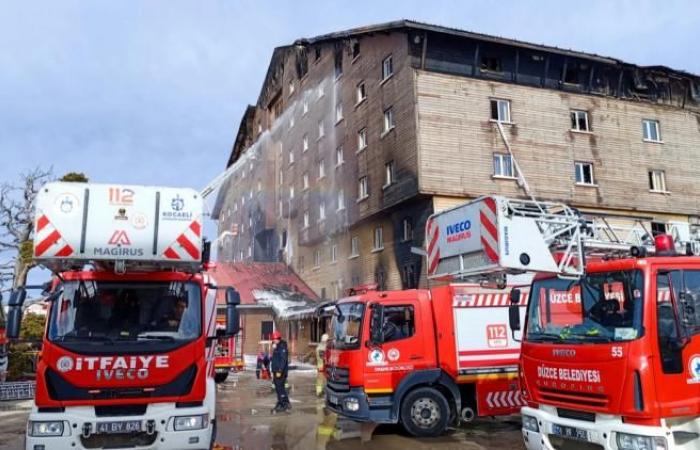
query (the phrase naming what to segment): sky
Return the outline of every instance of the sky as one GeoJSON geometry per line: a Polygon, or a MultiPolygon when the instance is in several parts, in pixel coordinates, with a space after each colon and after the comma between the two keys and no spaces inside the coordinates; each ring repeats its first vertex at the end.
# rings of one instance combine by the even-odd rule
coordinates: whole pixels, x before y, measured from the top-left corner
{"type": "Polygon", "coordinates": [[[51,167],[58,176],[69,171],[85,172],[94,182],[168,185],[201,188],[224,169],[245,105],[256,102],[273,48],[298,39],[368,24],[409,19],[609,56],[640,65],[664,65],[700,74],[700,4],[694,1],[659,1],[633,0],[571,2],[553,1],[511,1],[487,2],[426,0],[374,1],[186,1],[162,0],[0,1],[0,183],[16,181],[19,173],[36,166],[51,167]]]}

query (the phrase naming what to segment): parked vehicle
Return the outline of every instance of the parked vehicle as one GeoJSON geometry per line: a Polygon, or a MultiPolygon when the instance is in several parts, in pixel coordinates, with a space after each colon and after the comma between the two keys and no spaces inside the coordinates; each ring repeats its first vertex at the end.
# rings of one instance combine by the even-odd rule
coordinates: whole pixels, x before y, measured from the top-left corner
{"type": "MultiPolygon", "coordinates": [[[[216,339],[237,334],[239,293],[227,287],[226,328],[217,334],[215,293],[218,288],[203,271],[208,262],[208,250],[202,239],[202,200],[199,194],[191,189],[75,183],[49,183],[41,189],[36,199],[34,259],[55,274],[48,293],[49,312],[36,379],[36,395],[27,426],[26,445],[27,450],[52,449],[138,448],[189,449],[211,448],[216,434],[214,356],[216,339]]],[[[9,304],[7,337],[18,337],[26,289],[13,291],[9,304]]]]}

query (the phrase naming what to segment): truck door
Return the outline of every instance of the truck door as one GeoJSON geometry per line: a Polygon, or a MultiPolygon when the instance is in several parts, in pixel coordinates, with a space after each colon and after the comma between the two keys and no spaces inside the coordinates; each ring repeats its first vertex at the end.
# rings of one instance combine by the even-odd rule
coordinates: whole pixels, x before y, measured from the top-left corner
{"type": "MultiPolygon", "coordinates": [[[[365,389],[368,394],[384,394],[392,392],[407,373],[425,367],[427,357],[423,342],[423,332],[418,301],[411,300],[397,304],[386,305],[383,309],[383,341],[368,348],[365,366],[365,389]]],[[[377,310],[373,310],[371,314],[377,314],[377,310]]]]}
{"type": "Polygon", "coordinates": [[[656,319],[658,352],[660,356],[655,364],[657,393],[662,416],[678,415],[681,410],[685,416],[700,413],[700,394],[698,394],[700,387],[700,270],[660,270],[656,276],[656,319]]]}

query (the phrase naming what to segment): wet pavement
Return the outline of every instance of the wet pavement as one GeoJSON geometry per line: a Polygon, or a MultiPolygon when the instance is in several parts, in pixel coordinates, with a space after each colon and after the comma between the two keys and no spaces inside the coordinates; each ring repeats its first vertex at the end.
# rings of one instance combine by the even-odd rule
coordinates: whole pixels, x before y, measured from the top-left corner
{"type": "MultiPolygon", "coordinates": [[[[376,429],[371,441],[362,444],[359,437],[338,440],[336,426],[337,416],[324,413],[322,401],[315,396],[316,372],[293,372],[289,375],[292,412],[275,414],[271,412],[276,400],[270,381],[255,379],[254,373],[246,372],[232,376],[223,384],[219,386],[217,410],[218,428],[217,448],[232,450],[344,450],[371,449],[396,450],[459,449],[523,449],[518,418],[479,419],[472,423],[449,431],[444,437],[417,439],[409,436],[398,426],[384,426],[376,429]]],[[[23,450],[23,436],[30,403],[20,402],[15,404],[0,405],[0,450],[23,450]]]]}

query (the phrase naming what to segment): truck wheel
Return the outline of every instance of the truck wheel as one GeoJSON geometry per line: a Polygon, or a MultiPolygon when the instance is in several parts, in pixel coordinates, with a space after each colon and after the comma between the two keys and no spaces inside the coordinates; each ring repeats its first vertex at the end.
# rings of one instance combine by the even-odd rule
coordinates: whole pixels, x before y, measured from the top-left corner
{"type": "Polygon", "coordinates": [[[214,380],[216,384],[222,383],[226,380],[228,376],[228,372],[225,372],[221,373],[215,373],[214,380]]]}
{"type": "Polygon", "coordinates": [[[419,388],[406,395],[402,403],[400,413],[402,423],[405,429],[411,434],[417,437],[433,437],[441,435],[446,429],[449,421],[450,411],[448,403],[444,396],[437,390],[430,388],[419,388]]]}

